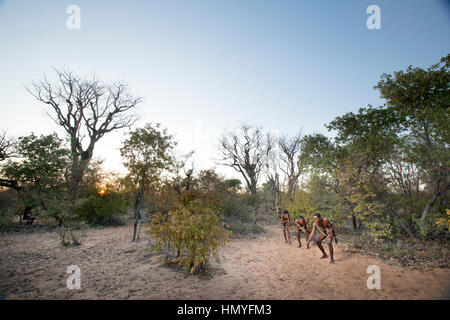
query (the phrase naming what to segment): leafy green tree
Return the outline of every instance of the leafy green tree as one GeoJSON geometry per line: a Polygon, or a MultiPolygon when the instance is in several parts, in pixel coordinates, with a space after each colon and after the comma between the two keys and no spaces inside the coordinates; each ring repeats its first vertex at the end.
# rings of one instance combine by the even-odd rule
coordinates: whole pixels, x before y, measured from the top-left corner
{"type": "MultiPolygon", "coordinates": [[[[351,201],[351,196],[355,189],[359,175],[354,173],[356,168],[353,163],[349,161],[349,152],[348,148],[337,145],[328,138],[320,134],[308,135],[303,138],[303,152],[301,161],[304,163],[305,168],[310,174],[309,189],[313,188],[317,185],[322,186],[322,193],[332,193],[336,195],[335,206],[337,208],[344,205],[351,213],[352,225],[354,229],[358,229],[360,225],[357,218],[358,214],[354,209],[356,205],[351,201]]],[[[311,206],[321,210],[325,209],[323,205],[319,204],[314,204],[311,206]]]]}
{"type": "MultiPolygon", "coordinates": [[[[15,147],[15,152],[18,156],[14,161],[10,159],[2,166],[1,171],[4,181],[8,181],[8,185],[17,190],[24,207],[23,214],[25,219],[28,219],[32,212],[47,211],[56,216],[59,214],[51,209],[51,199],[63,197],[63,193],[67,187],[66,182],[68,168],[70,160],[70,152],[65,146],[62,140],[55,134],[37,136],[33,134],[19,138],[15,147]]],[[[30,223],[34,220],[30,217],[30,223]]]]}
{"type": "Polygon", "coordinates": [[[441,203],[434,211],[443,211],[448,194],[449,186],[448,170],[450,159],[448,150],[449,142],[449,56],[442,58],[441,62],[426,69],[408,67],[406,71],[395,72],[394,75],[384,74],[376,87],[386,101],[385,105],[376,108],[371,106],[359,109],[357,113],[350,112],[336,118],[327,125],[328,129],[337,132],[334,141],[321,135],[308,136],[304,138],[304,160],[310,172],[327,178],[318,180],[338,196],[344,205],[352,212],[353,226],[357,227],[357,219],[366,226],[379,230],[378,234],[387,235],[394,225],[413,236],[416,224],[422,236],[426,236],[435,224],[427,222],[427,217],[436,203],[441,203]]]}
{"type": "Polygon", "coordinates": [[[447,197],[449,186],[449,180],[448,176],[450,164],[449,150],[450,136],[450,74],[449,70],[450,54],[441,59],[440,63],[435,64],[426,69],[409,67],[404,71],[398,71],[393,74],[383,74],[382,78],[375,88],[379,90],[382,98],[386,100],[386,109],[396,116],[394,123],[399,129],[398,134],[403,134],[409,136],[411,141],[408,151],[408,157],[424,171],[424,182],[429,196],[420,217],[420,228],[423,234],[427,217],[432,207],[441,196],[447,197]]]}
{"type": "Polygon", "coordinates": [[[142,220],[143,209],[145,204],[145,196],[149,187],[159,179],[162,172],[169,169],[173,162],[171,152],[175,145],[175,143],[172,136],[168,134],[166,129],[161,129],[159,123],[154,126],[149,123],[142,128],[138,128],[130,131],[120,150],[122,156],[124,160],[123,164],[128,169],[128,173],[124,181],[133,195],[133,205],[135,220],[132,241],[139,240],[139,233],[136,238],[138,222],[142,220]]]}

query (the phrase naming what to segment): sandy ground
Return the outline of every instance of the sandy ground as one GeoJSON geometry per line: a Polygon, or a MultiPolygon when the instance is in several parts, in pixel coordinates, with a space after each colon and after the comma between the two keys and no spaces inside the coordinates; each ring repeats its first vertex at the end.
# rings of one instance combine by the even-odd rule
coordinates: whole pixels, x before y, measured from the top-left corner
{"type": "Polygon", "coordinates": [[[309,251],[304,247],[298,249],[295,240],[291,246],[285,244],[280,227],[267,227],[265,234],[254,239],[234,239],[220,250],[221,265],[213,264],[214,276],[210,278],[192,275],[161,265],[157,257],[150,253],[148,235],[139,243],[129,243],[132,230],[130,226],[90,230],[78,248],[61,248],[55,233],[0,235],[0,298],[7,299],[438,299],[447,297],[450,280],[450,269],[434,269],[426,271],[413,270],[388,265],[377,259],[343,252],[338,246],[335,250],[336,263],[332,265],[326,260],[320,260],[320,250],[314,245],[309,251]],[[81,268],[81,290],[69,290],[66,286],[66,267],[74,264],[81,268]],[[369,290],[366,285],[367,276],[366,270],[369,265],[378,265],[381,269],[381,290],[369,290]]]}

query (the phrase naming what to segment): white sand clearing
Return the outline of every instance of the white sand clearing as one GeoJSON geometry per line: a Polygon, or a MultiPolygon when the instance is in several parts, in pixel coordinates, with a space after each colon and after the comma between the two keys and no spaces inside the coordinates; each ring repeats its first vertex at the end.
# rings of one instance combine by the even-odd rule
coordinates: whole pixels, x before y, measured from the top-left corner
{"type": "Polygon", "coordinates": [[[265,234],[254,239],[240,239],[232,240],[220,250],[221,265],[212,264],[214,277],[190,275],[162,265],[156,257],[150,253],[147,234],[140,243],[129,243],[133,228],[126,226],[121,227],[90,230],[78,248],[61,248],[55,233],[6,235],[0,236],[0,296],[5,299],[434,299],[445,298],[450,279],[450,269],[413,270],[388,265],[377,259],[343,252],[339,247],[335,248],[335,265],[329,264],[327,259],[321,261],[319,249],[315,246],[310,249],[298,248],[295,236],[291,237],[292,245],[285,244],[280,227],[267,227],[265,234]],[[69,290],[66,286],[66,267],[74,264],[81,268],[81,290],[69,290]],[[381,269],[381,290],[369,290],[365,284],[369,275],[365,272],[369,265],[378,265],[381,269]]]}

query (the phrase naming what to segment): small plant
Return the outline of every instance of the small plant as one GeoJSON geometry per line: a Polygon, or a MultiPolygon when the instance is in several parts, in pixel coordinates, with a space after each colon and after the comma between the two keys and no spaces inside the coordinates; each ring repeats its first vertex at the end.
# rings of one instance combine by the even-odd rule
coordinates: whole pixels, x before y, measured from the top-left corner
{"type": "Polygon", "coordinates": [[[80,241],[81,237],[85,236],[83,230],[76,230],[72,227],[74,226],[69,227],[62,225],[56,229],[56,231],[59,237],[61,245],[64,247],[73,246],[77,246],[81,244],[80,241]]]}
{"type": "Polygon", "coordinates": [[[450,231],[450,209],[446,209],[446,211],[447,217],[444,217],[440,218],[436,221],[436,225],[440,228],[447,231],[450,231]]]}
{"type": "Polygon", "coordinates": [[[152,249],[158,252],[165,251],[165,262],[178,264],[193,273],[204,270],[209,262],[212,255],[218,262],[218,256],[217,251],[219,246],[224,244],[232,234],[220,222],[219,216],[211,209],[207,207],[196,206],[191,208],[182,207],[175,210],[171,211],[166,215],[156,214],[153,219],[150,232],[155,238],[157,242],[152,249]],[[175,257],[171,257],[171,249],[176,251],[175,257]]]}

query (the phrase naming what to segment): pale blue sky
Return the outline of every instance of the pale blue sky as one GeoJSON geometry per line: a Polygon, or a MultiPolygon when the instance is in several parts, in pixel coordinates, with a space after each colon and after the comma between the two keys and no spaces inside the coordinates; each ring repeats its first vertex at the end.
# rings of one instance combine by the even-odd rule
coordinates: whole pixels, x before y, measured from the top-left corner
{"type": "MultiPolygon", "coordinates": [[[[45,106],[38,103],[24,90],[24,85],[52,72],[51,66],[64,66],[81,74],[95,73],[104,80],[126,80],[135,93],[145,98],[139,109],[142,124],[149,121],[160,122],[178,137],[181,151],[197,148],[197,166],[210,167],[216,154],[217,137],[224,129],[233,127],[244,121],[292,135],[302,127],[305,133],[326,132],[324,124],[337,116],[370,104],[377,105],[381,103],[373,88],[382,73],[402,69],[409,65],[428,66],[450,52],[450,8],[447,1],[417,0],[357,0],[327,1],[314,0],[280,1],[253,0],[115,1],[42,1],[0,0],[0,129],[6,129],[13,135],[59,132],[58,128],[45,114],[45,106]],[[373,3],[381,7],[381,30],[369,30],[366,26],[366,8],[373,3]],[[81,30],[68,30],[66,8],[73,3],[81,8],[81,30]]],[[[119,148],[122,132],[104,138],[96,150],[96,154],[106,158],[106,168],[120,170],[119,148]]]]}

